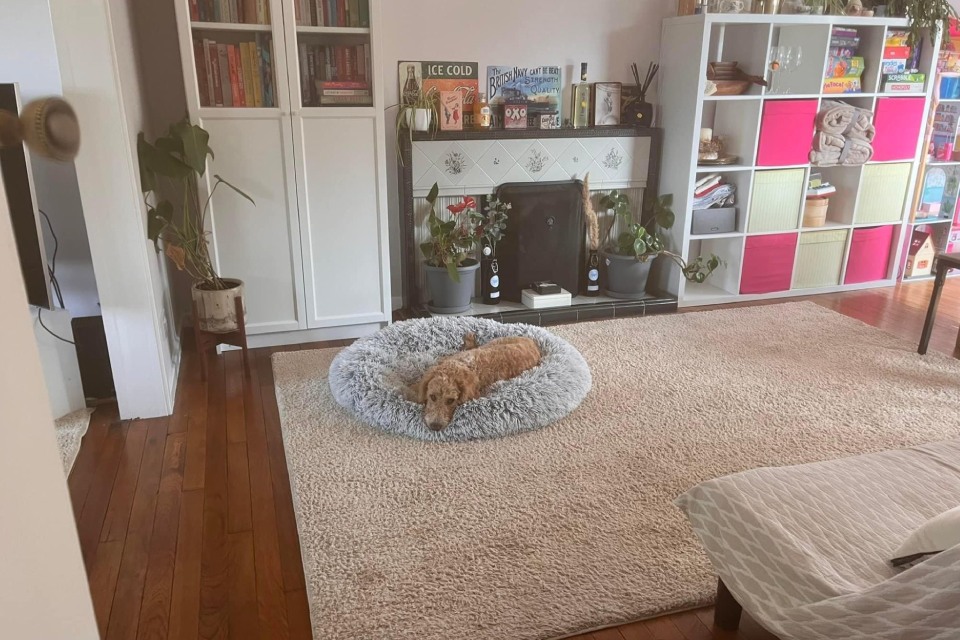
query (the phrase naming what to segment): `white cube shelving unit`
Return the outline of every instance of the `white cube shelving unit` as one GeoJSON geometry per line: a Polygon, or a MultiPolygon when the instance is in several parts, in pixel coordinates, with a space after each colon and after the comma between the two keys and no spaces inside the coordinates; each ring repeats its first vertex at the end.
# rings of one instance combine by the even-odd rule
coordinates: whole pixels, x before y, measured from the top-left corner
{"type": "MultiPolygon", "coordinates": [[[[861,166],[811,167],[809,163],[781,166],[759,166],[756,160],[764,106],[771,101],[790,99],[825,100],[838,100],[873,111],[880,99],[905,97],[922,98],[929,107],[938,42],[924,41],[919,67],[928,76],[923,94],[884,93],[880,64],[887,31],[906,29],[907,19],[755,14],[707,14],[664,19],[662,30],[660,99],[661,125],[665,131],[660,193],[673,193],[677,222],[670,231],[672,246],[688,259],[714,252],[727,262],[704,284],[687,283],[676,268],[672,268],[665,283],[668,290],[677,295],[681,307],[830,292],[895,284],[909,222],[923,133],[922,126],[911,158],[893,161],[873,161],[861,166]],[[838,283],[811,287],[795,281],[785,290],[766,293],[741,294],[741,275],[747,238],[774,233],[804,234],[840,229],[848,231],[838,283]],[[787,226],[772,230],[763,224],[751,223],[751,215],[758,216],[769,203],[754,198],[760,172],[792,169],[802,172],[804,187],[811,172],[819,172],[839,190],[831,199],[827,223],[823,227],[803,228],[803,198],[787,226]],[[768,78],[768,50],[775,45],[801,45],[803,52],[802,62],[794,73],[781,76],[790,92],[774,94],[754,84],[745,94],[734,96],[703,96],[708,62],[738,62],[747,73],[768,78]],[[698,236],[691,233],[693,185],[699,177],[717,172],[737,187],[737,224],[735,232],[698,236]],[[867,60],[860,94],[823,94],[822,85],[833,27],[856,27],[861,38],[858,54],[867,60]],[[874,281],[843,285],[854,229],[880,225],[895,226],[886,277],[874,281]],[[869,195],[883,164],[903,165],[909,176],[903,201],[894,218],[878,221],[884,213],[871,210],[869,195]],[[700,127],[708,127],[725,138],[725,152],[739,156],[736,166],[698,166],[697,159],[700,127]]],[[[801,250],[798,242],[794,261],[801,250]]]]}

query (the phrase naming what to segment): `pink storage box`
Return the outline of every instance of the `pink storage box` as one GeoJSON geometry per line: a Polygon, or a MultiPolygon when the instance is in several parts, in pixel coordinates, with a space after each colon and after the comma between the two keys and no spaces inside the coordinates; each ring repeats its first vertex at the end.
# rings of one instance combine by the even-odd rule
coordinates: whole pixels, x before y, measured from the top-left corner
{"type": "Polygon", "coordinates": [[[798,235],[794,233],[748,236],[745,245],[740,290],[740,294],[756,294],[787,290],[791,287],[798,235]]]}
{"type": "Polygon", "coordinates": [[[921,133],[924,117],[924,98],[880,98],[877,102],[874,121],[876,133],[873,143],[874,153],[872,161],[906,160],[914,158],[921,133]]]}
{"type": "Polygon", "coordinates": [[[814,124],[817,111],[817,100],[771,100],[764,103],[757,156],[757,166],[778,166],[808,164],[814,130],[814,124]]]}
{"type": "Polygon", "coordinates": [[[882,280],[887,278],[891,249],[891,245],[894,235],[895,226],[880,226],[854,229],[852,237],[844,284],[851,284],[882,280]]]}

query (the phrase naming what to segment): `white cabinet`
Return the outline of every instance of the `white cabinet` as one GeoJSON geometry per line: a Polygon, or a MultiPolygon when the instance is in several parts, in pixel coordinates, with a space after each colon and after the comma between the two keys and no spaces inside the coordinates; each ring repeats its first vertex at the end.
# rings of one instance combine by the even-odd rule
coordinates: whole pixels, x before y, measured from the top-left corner
{"type": "Polygon", "coordinates": [[[252,3],[230,0],[241,7],[239,19],[225,21],[221,14],[197,13],[214,5],[176,0],[189,116],[210,132],[210,144],[217,156],[210,159],[201,197],[207,197],[218,173],[256,200],[256,207],[223,186],[213,194],[208,219],[213,257],[221,275],[244,280],[251,344],[279,344],[357,336],[371,332],[391,320],[382,89],[379,85],[377,29],[380,1],[369,0],[369,12],[362,13],[366,27],[357,26],[358,16],[347,17],[349,24],[317,25],[318,16],[305,17],[296,11],[297,0],[269,0],[266,15],[242,16],[242,8],[252,3]],[[320,105],[320,84],[324,80],[342,80],[360,88],[358,105],[320,105]],[[210,65],[219,48],[234,49],[239,72],[226,82],[221,75],[216,92],[209,75],[214,67],[230,75],[231,67],[210,65]],[[319,60],[336,53],[342,75],[345,56],[349,56],[350,78],[329,76],[337,71],[328,63],[322,71],[319,60]],[[255,90],[256,102],[248,94],[238,97],[233,84],[245,80],[246,91],[255,90]],[[243,106],[219,106],[228,99],[243,106]]]}

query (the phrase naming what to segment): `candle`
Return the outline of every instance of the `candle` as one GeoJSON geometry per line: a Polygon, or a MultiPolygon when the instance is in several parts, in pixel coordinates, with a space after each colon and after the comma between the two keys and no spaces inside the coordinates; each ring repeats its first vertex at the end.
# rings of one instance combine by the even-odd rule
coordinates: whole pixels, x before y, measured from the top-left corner
{"type": "Polygon", "coordinates": [[[699,140],[702,142],[710,142],[712,139],[712,135],[713,133],[711,128],[700,128],[700,136],[699,140]]]}

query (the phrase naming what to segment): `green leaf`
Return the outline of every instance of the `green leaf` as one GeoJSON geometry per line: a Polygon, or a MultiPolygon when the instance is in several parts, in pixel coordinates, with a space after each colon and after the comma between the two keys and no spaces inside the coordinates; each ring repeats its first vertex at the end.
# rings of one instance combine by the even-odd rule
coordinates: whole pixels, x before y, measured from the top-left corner
{"type": "Polygon", "coordinates": [[[675,222],[675,215],[673,211],[669,209],[663,209],[658,212],[656,216],[656,222],[659,227],[670,230],[675,222]]]}
{"type": "Polygon", "coordinates": [[[427,241],[420,244],[420,248],[422,252],[427,259],[431,258],[433,254],[433,244],[431,241],[427,241]]]}
{"type": "Polygon", "coordinates": [[[435,182],[427,196],[426,199],[433,207],[437,199],[439,192],[439,188],[438,183],[435,182]]]}
{"type": "Polygon", "coordinates": [[[639,238],[634,241],[633,246],[633,250],[635,255],[639,257],[647,253],[647,243],[642,239],[639,238]]]}
{"type": "MultiPolygon", "coordinates": [[[[182,179],[192,174],[193,170],[169,152],[161,150],[147,142],[141,133],[138,137],[138,156],[141,166],[151,173],[174,179],[182,179]]],[[[143,191],[151,191],[155,189],[151,188],[143,191]]],[[[152,184],[156,184],[155,179],[152,184]]]]}
{"type": "Polygon", "coordinates": [[[147,231],[148,239],[154,243],[155,250],[159,252],[160,248],[158,242],[164,230],[168,225],[172,219],[174,213],[172,204],[168,200],[163,200],[155,207],[148,207],[147,214],[148,224],[147,231]]]}
{"type": "Polygon", "coordinates": [[[668,208],[672,207],[673,203],[673,194],[665,194],[659,197],[659,202],[660,206],[664,208],[668,208]]]}
{"type": "Polygon", "coordinates": [[[256,206],[255,201],[251,197],[241,190],[220,176],[215,174],[214,177],[218,182],[223,184],[227,186],[250,202],[252,204],[256,206]]]}
{"type": "Polygon", "coordinates": [[[180,141],[184,162],[201,176],[206,172],[206,157],[210,152],[209,143],[209,133],[199,126],[192,124],[186,119],[171,126],[171,134],[180,141]]]}
{"type": "Polygon", "coordinates": [[[153,142],[155,146],[162,151],[178,156],[183,156],[183,143],[179,138],[168,136],[164,137],[158,138],[153,142]]]}
{"type": "Polygon", "coordinates": [[[458,271],[457,266],[455,261],[449,261],[446,265],[447,271],[450,278],[456,283],[460,283],[460,276],[458,271]]]}
{"type": "Polygon", "coordinates": [[[145,139],[144,132],[139,132],[137,139],[138,160],[140,171],[141,191],[147,193],[155,191],[157,187],[156,177],[151,169],[147,166],[145,156],[150,153],[144,148],[149,146],[145,139]]]}

